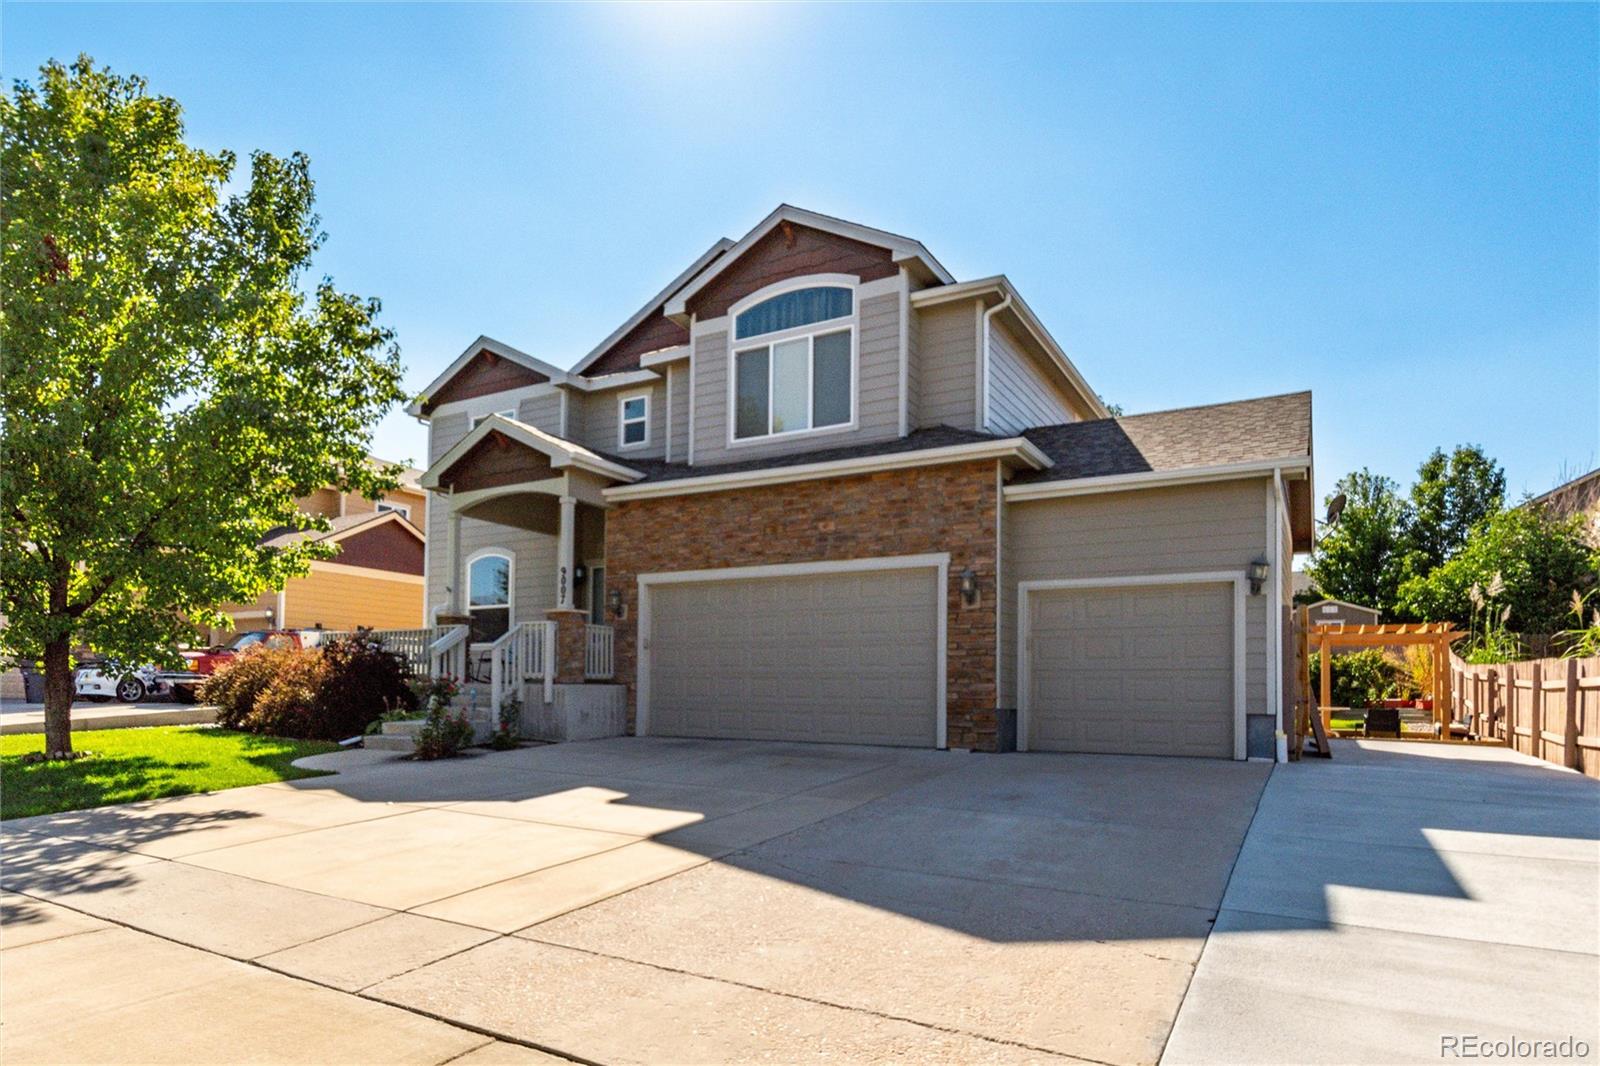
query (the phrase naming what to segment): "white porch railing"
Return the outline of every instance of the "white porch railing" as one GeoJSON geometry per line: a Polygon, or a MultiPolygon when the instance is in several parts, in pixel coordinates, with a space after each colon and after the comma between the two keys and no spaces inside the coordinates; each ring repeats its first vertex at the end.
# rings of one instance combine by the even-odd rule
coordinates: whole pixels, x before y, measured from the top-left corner
{"type": "Polygon", "coordinates": [[[606,680],[614,677],[614,632],[611,626],[588,624],[585,630],[585,679],[590,680],[606,680]]]}
{"type": "Polygon", "coordinates": [[[501,707],[507,696],[518,692],[525,682],[539,680],[544,681],[544,702],[552,702],[555,670],[553,659],[556,637],[556,623],[552,621],[520,623],[509,630],[489,647],[490,673],[490,711],[497,724],[501,707]]]}
{"type": "Polygon", "coordinates": [[[435,627],[430,631],[434,636],[427,649],[427,672],[431,677],[450,676],[465,679],[470,629],[466,624],[444,627],[435,627]]]}
{"type": "Polygon", "coordinates": [[[430,647],[442,634],[444,630],[434,627],[411,629],[383,630],[374,631],[369,635],[374,639],[380,641],[387,650],[402,657],[414,674],[427,675],[431,664],[430,647]]]}

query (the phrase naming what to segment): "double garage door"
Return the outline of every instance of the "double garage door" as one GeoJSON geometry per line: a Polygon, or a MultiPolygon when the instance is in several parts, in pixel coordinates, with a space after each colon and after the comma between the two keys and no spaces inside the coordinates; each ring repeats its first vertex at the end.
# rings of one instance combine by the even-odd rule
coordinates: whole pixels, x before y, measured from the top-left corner
{"type": "Polygon", "coordinates": [[[1233,585],[1225,583],[1188,584],[1035,590],[1028,593],[1026,712],[1029,750],[1129,754],[1232,757],[1234,753],[1235,662],[1233,585]]]}
{"type": "Polygon", "coordinates": [[[933,747],[937,742],[939,600],[935,567],[660,583],[649,590],[647,731],[650,735],[894,745],[933,747]]]}

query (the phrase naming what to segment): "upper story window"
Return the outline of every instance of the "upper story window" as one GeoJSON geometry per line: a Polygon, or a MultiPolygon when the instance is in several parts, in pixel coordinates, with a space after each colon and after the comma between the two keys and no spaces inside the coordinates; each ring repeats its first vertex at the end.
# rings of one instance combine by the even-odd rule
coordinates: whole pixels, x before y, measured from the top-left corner
{"type": "Polygon", "coordinates": [[[470,422],[469,429],[474,429],[492,415],[498,415],[506,419],[515,420],[517,412],[513,409],[486,413],[473,416],[470,422]]]}
{"type": "Polygon", "coordinates": [[[799,289],[769,298],[738,314],[735,320],[735,337],[740,340],[851,316],[853,308],[853,293],[849,288],[827,286],[799,289]]]}
{"type": "Polygon", "coordinates": [[[649,393],[642,393],[619,397],[619,447],[624,448],[638,447],[649,443],[649,393]]]}
{"type": "Polygon", "coordinates": [[[403,518],[410,519],[410,507],[407,505],[393,503],[386,501],[379,501],[376,506],[376,512],[381,513],[392,512],[399,513],[403,518]]]}
{"type": "Polygon", "coordinates": [[[851,424],[854,404],[853,369],[853,291],[845,287],[816,285],[772,296],[735,315],[735,346],[731,390],[734,409],[732,439],[747,440],[851,424]],[[743,343],[757,338],[761,343],[743,343]]]}

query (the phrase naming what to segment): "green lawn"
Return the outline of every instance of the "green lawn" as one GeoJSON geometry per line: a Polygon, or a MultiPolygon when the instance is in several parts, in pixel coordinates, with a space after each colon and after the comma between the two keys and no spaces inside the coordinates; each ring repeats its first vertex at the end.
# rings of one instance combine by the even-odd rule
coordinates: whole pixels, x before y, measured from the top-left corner
{"type": "Polygon", "coordinates": [[[1360,716],[1350,717],[1330,716],[1330,728],[1337,731],[1360,731],[1364,724],[1364,718],[1360,716]]]}
{"type": "Polygon", "coordinates": [[[74,749],[96,753],[93,757],[70,762],[22,763],[22,755],[43,750],[43,734],[0,735],[0,818],[14,818],[321,775],[289,765],[296,758],[336,750],[337,744],[256,735],[202,726],[172,726],[73,732],[74,749]]]}

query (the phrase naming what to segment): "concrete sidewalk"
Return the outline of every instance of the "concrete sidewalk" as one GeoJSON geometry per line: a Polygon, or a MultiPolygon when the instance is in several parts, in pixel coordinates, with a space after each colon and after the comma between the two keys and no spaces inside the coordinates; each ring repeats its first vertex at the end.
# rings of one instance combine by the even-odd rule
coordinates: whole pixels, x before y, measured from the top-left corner
{"type": "Polygon", "coordinates": [[[1583,1040],[1595,1062],[1600,1044],[1600,783],[1499,748],[1389,742],[1339,741],[1332,760],[1277,767],[1266,789],[1164,1055],[1162,1063],[1435,1063],[1453,1058],[1447,1041],[1583,1040]]]}
{"type": "MultiPolygon", "coordinates": [[[[213,705],[170,702],[154,702],[134,704],[113,702],[104,704],[75,703],[72,709],[72,727],[74,731],[193,724],[210,724],[215,721],[217,708],[213,705]]],[[[0,705],[0,735],[38,734],[45,732],[43,704],[8,702],[0,705]]]]}

